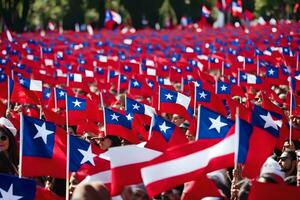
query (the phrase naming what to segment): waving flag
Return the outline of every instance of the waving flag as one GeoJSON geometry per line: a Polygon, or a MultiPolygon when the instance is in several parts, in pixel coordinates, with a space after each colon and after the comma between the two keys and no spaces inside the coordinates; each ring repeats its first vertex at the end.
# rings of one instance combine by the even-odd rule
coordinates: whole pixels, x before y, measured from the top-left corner
{"type": "Polygon", "coordinates": [[[82,122],[86,120],[87,116],[86,109],[87,111],[87,106],[86,99],[82,98],[72,97],[74,96],[68,96],[67,99],[68,114],[69,122],[70,125],[76,125],[79,123],[77,122],[82,122]]]}
{"type": "Polygon", "coordinates": [[[91,175],[99,172],[109,170],[110,166],[109,161],[103,159],[99,157],[99,155],[104,152],[96,145],[90,143],[82,139],[72,135],[70,135],[70,150],[69,171],[72,172],[76,172],[76,176],[79,181],[83,180],[87,175],[91,175]]]}
{"type": "Polygon", "coordinates": [[[239,139],[238,145],[237,160],[238,163],[244,164],[243,172],[243,176],[246,176],[250,178],[253,178],[259,175],[261,167],[267,158],[271,155],[276,143],[279,136],[279,127],[281,127],[281,120],[276,121],[272,118],[271,114],[260,107],[255,105],[252,116],[252,125],[245,121],[241,119],[236,119],[237,134],[239,139]],[[258,150],[261,154],[256,154],[258,150]]]}
{"type": "Polygon", "coordinates": [[[151,160],[161,154],[161,152],[153,150],[146,148],[139,147],[135,145],[127,145],[125,146],[115,147],[108,149],[108,155],[110,158],[111,167],[112,183],[112,192],[111,190],[112,195],[116,195],[120,194],[125,186],[129,185],[142,183],[142,181],[140,169],[146,165],[147,161],[151,160]],[[126,159],[118,159],[121,157],[126,159]],[[129,172],[130,176],[127,176],[129,172]]]}
{"type": "Polygon", "coordinates": [[[19,178],[14,176],[4,175],[6,174],[0,174],[0,195],[1,199],[10,200],[20,199],[27,200],[33,200],[35,199],[36,187],[36,182],[33,180],[23,178],[19,178]]]}
{"type": "Polygon", "coordinates": [[[230,83],[228,83],[221,81],[217,81],[216,84],[216,94],[231,94],[231,87],[230,83]]]}
{"type": "Polygon", "coordinates": [[[50,176],[60,178],[65,178],[66,174],[66,133],[63,129],[57,127],[52,123],[41,120],[34,118],[23,116],[21,123],[21,129],[22,155],[22,175],[27,176],[50,176]]]}
{"type": "Polygon", "coordinates": [[[118,112],[112,110],[108,108],[104,108],[104,112],[105,130],[106,135],[113,135],[121,137],[133,143],[137,143],[139,142],[135,132],[132,129],[132,121],[133,117],[132,114],[128,113],[127,115],[124,115],[118,112]]]}
{"type": "Polygon", "coordinates": [[[148,138],[148,132],[145,128],[145,125],[150,125],[152,117],[153,117],[156,112],[154,108],[145,104],[139,102],[134,100],[133,99],[126,96],[125,101],[125,109],[127,113],[132,113],[133,115],[133,119],[132,123],[133,129],[136,129],[144,138],[146,141],[148,138]]]}
{"type": "Polygon", "coordinates": [[[169,147],[181,144],[188,142],[188,141],[185,136],[185,134],[181,129],[171,122],[157,115],[154,115],[152,120],[152,126],[150,129],[150,138],[146,145],[146,147],[154,149],[160,151],[164,151],[169,147]]]}
{"type": "Polygon", "coordinates": [[[191,98],[181,93],[171,90],[160,87],[159,94],[159,99],[158,110],[162,112],[165,112],[175,114],[173,113],[179,114],[183,116],[188,119],[191,117],[191,116],[188,110],[191,108],[189,108],[190,104],[191,98]]]}
{"type": "Polygon", "coordinates": [[[222,139],[229,135],[227,134],[234,133],[234,121],[228,119],[220,114],[202,106],[199,106],[198,111],[198,118],[197,123],[198,121],[196,137],[198,139],[222,139]]]}
{"type": "Polygon", "coordinates": [[[142,168],[141,172],[144,184],[146,187],[147,191],[150,196],[154,196],[157,194],[189,181],[194,180],[196,176],[204,175],[204,173],[210,172],[219,169],[230,167],[234,165],[234,135],[231,135],[220,142],[212,146],[206,145],[199,141],[182,145],[171,149],[162,155],[148,163],[146,167],[142,168]],[[196,160],[199,162],[194,162],[196,160]]]}
{"type": "Polygon", "coordinates": [[[61,108],[65,108],[66,106],[66,102],[65,102],[67,91],[63,89],[55,87],[54,87],[49,100],[48,105],[49,108],[56,108],[54,109],[61,108]]]}

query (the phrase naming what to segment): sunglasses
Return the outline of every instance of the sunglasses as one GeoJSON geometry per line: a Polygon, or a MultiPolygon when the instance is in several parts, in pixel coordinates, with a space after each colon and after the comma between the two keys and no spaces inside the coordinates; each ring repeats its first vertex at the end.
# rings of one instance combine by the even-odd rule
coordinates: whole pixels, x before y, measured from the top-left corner
{"type": "Polygon", "coordinates": [[[0,141],[5,141],[9,138],[5,135],[1,135],[0,137],[0,141]]]}
{"type": "Polygon", "coordinates": [[[280,157],[279,160],[286,161],[288,158],[289,157],[280,157]]]}

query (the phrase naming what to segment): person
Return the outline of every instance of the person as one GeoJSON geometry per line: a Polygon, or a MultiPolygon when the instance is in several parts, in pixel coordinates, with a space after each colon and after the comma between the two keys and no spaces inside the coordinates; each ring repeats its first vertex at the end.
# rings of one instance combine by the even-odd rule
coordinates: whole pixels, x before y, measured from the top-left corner
{"type": "Polygon", "coordinates": [[[297,159],[296,152],[292,150],[289,149],[284,151],[283,152],[279,158],[279,160],[278,162],[281,167],[282,171],[284,171],[286,177],[296,175],[297,173],[297,159]]]}
{"type": "Polygon", "coordinates": [[[14,175],[18,175],[18,167],[17,169],[18,163],[18,159],[17,146],[16,142],[15,137],[17,133],[17,129],[14,126],[7,118],[1,117],[0,120],[0,173],[4,173],[14,175]]]}
{"type": "Polygon", "coordinates": [[[108,150],[108,148],[117,146],[121,146],[122,143],[121,142],[120,138],[116,137],[118,136],[106,135],[105,137],[104,132],[101,132],[99,135],[99,137],[93,138],[103,151],[104,150],[108,150]]]}
{"type": "Polygon", "coordinates": [[[110,195],[106,187],[100,182],[94,182],[90,184],[79,184],[75,189],[72,195],[71,200],[111,200],[110,195]]]}
{"type": "Polygon", "coordinates": [[[183,117],[177,114],[173,114],[171,122],[175,124],[175,125],[179,127],[185,120],[183,117]]]}

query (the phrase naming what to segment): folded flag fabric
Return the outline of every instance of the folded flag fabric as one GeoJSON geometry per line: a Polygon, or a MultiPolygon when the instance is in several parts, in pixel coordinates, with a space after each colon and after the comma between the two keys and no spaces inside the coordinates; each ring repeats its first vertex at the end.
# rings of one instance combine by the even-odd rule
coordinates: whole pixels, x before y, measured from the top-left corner
{"type": "Polygon", "coordinates": [[[22,176],[49,176],[57,178],[66,178],[66,132],[62,129],[55,126],[55,124],[38,119],[26,116],[22,116],[21,119],[20,141],[22,145],[22,176]]]}
{"type": "Polygon", "coordinates": [[[149,195],[153,196],[167,190],[184,183],[192,180],[196,177],[215,170],[216,170],[234,166],[234,159],[235,139],[233,134],[220,142],[211,146],[207,144],[203,144],[201,140],[193,143],[184,144],[166,151],[164,154],[153,160],[149,161],[146,167],[142,168],[141,171],[143,181],[149,195]],[[199,162],[195,162],[196,159],[199,162]]]}
{"type": "Polygon", "coordinates": [[[251,185],[249,196],[249,200],[264,200],[268,199],[277,200],[287,199],[292,200],[298,200],[300,197],[300,191],[299,187],[291,186],[283,184],[264,183],[256,182],[258,181],[253,181],[251,185]]]}
{"type": "Polygon", "coordinates": [[[161,155],[161,152],[153,150],[146,148],[139,147],[136,145],[127,145],[125,146],[115,147],[108,149],[108,155],[110,158],[111,167],[112,185],[112,192],[111,190],[112,195],[116,195],[120,194],[125,186],[130,185],[142,183],[142,181],[140,169],[146,165],[147,161],[151,160],[157,156],[161,155]],[[123,159],[118,159],[122,157],[123,159]],[[130,176],[127,175],[130,174],[130,176]]]}
{"type": "Polygon", "coordinates": [[[35,199],[36,189],[36,182],[33,180],[23,178],[19,178],[15,176],[12,176],[4,174],[0,174],[0,198],[4,200],[11,200],[20,199],[29,200],[33,200],[35,199]]]}

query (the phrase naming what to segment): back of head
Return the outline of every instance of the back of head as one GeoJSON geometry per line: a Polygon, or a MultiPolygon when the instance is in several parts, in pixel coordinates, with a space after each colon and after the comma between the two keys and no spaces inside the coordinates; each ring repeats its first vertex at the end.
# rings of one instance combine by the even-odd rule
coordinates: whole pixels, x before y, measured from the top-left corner
{"type": "Polygon", "coordinates": [[[108,191],[107,189],[102,183],[98,182],[93,182],[95,183],[87,184],[80,184],[76,187],[74,191],[71,199],[74,200],[110,200],[110,196],[108,191]]]}

